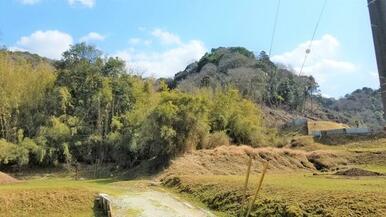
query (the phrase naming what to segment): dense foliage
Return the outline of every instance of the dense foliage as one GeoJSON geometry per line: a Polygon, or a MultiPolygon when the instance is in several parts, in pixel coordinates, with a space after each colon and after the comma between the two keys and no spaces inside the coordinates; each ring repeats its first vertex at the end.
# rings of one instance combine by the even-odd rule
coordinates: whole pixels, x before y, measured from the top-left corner
{"type": "Polygon", "coordinates": [[[99,50],[82,43],[73,46],[63,54],[63,58],[52,65],[43,59],[28,59],[21,54],[4,51],[0,52],[1,93],[0,120],[0,165],[39,165],[44,166],[75,162],[98,163],[112,162],[125,167],[132,167],[144,160],[156,158],[167,160],[186,151],[229,144],[230,142],[255,146],[268,145],[278,142],[276,132],[264,126],[260,109],[252,102],[242,97],[238,90],[230,87],[222,88],[203,88],[190,93],[175,89],[170,90],[166,83],[127,74],[124,62],[116,58],[105,58],[99,50]]]}
{"type": "Polygon", "coordinates": [[[263,52],[256,58],[254,54],[244,48],[234,47],[229,48],[222,48],[212,49],[211,53],[206,54],[196,63],[191,64],[183,71],[176,74],[174,81],[178,88],[185,91],[191,91],[196,88],[205,87],[213,87],[211,88],[232,86],[237,88],[243,96],[259,104],[265,104],[271,107],[280,107],[292,111],[300,111],[304,110],[306,102],[314,94],[318,91],[318,86],[312,76],[298,76],[289,70],[279,67],[271,62],[267,54],[263,52]]]}

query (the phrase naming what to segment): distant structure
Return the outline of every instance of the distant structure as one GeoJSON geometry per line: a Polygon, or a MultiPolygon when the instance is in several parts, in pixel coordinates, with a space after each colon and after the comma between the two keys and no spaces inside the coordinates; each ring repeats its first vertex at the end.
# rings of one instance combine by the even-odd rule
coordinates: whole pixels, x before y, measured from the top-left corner
{"type": "Polygon", "coordinates": [[[315,121],[304,118],[297,118],[287,122],[284,128],[291,129],[292,131],[296,131],[303,134],[308,135],[319,138],[328,137],[352,136],[357,136],[370,135],[376,132],[368,128],[358,126],[354,128],[344,124],[341,124],[329,121],[315,121]]]}
{"type": "Polygon", "coordinates": [[[308,135],[310,135],[319,138],[330,137],[349,136],[354,136],[371,135],[373,132],[368,128],[343,128],[341,129],[322,130],[318,131],[310,131],[308,135]]]}
{"type": "Polygon", "coordinates": [[[386,120],[386,0],[368,0],[368,5],[370,16],[374,42],[375,49],[377,62],[380,81],[381,91],[384,108],[384,120],[386,120]]]}

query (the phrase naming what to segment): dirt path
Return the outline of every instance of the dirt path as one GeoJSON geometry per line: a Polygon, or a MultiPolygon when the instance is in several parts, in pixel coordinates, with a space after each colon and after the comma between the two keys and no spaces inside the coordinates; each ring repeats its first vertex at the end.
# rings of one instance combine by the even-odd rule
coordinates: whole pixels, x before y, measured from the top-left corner
{"type": "Polygon", "coordinates": [[[133,192],[120,196],[111,198],[113,208],[114,216],[121,217],[127,217],[131,216],[138,217],[209,217],[216,216],[211,213],[201,208],[196,207],[192,205],[178,197],[172,194],[162,190],[146,189],[145,191],[133,192]]]}

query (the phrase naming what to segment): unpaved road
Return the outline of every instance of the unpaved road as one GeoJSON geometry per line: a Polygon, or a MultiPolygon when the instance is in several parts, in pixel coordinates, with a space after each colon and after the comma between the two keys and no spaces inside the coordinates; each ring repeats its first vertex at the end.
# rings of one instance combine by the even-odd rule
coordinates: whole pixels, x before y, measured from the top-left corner
{"type": "Polygon", "coordinates": [[[215,216],[215,215],[206,210],[194,206],[175,195],[162,190],[163,189],[155,189],[149,188],[143,191],[132,192],[119,196],[115,197],[111,197],[113,212],[114,216],[119,217],[127,217],[131,216],[138,217],[210,217],[215,216]]]}

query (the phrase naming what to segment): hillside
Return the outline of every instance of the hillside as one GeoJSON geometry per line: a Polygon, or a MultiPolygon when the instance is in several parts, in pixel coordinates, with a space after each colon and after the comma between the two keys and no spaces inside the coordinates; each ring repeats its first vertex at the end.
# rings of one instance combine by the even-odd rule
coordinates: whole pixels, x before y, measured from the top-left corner
{"type": "Polygon", "coordinates": [[[318,97],[317,100],[319,102],[320,106],[328,116],[334,116],[337,121],[350,124],[354,126],[358,123],[360,126],[373,128],[376,129],[383,129],[383,108],[381,99],[380,90],[373,90],[373,89],[364,87],[364,88],[356,90],[349,94],[347,94],[343,97],[337,100],[332,98],[328,98],[318,97]]]}
{"type": "Polygon", "coordinates": [[[257,58],[252,52],[240,47],[232,47],[228,48],[220,47],[206,54],[198,61],[187,66],[185,70],[175,74],[174,79],[171,86],[176,87],[184,91],[193,91],[199,88],[205,87],[216,88],[231,86],[237,87],[244,96],[250,99],[264,108],[266,118],[272,126],[279,126],[292,118],[299,117],[307,117],[316,120],[330,120],[354,126],[358,125],[375,129],[380,129],[383,127],[382,120],[382,105],[379,90],[373,90],[369,88],[359,89],[339,99],[329,98],[324,97],[318,93],[318,85],[313,77],[303,76],[299,76],[287,69],[275,64],[269,60],[269,57],[262,51],[257,58]]]}

